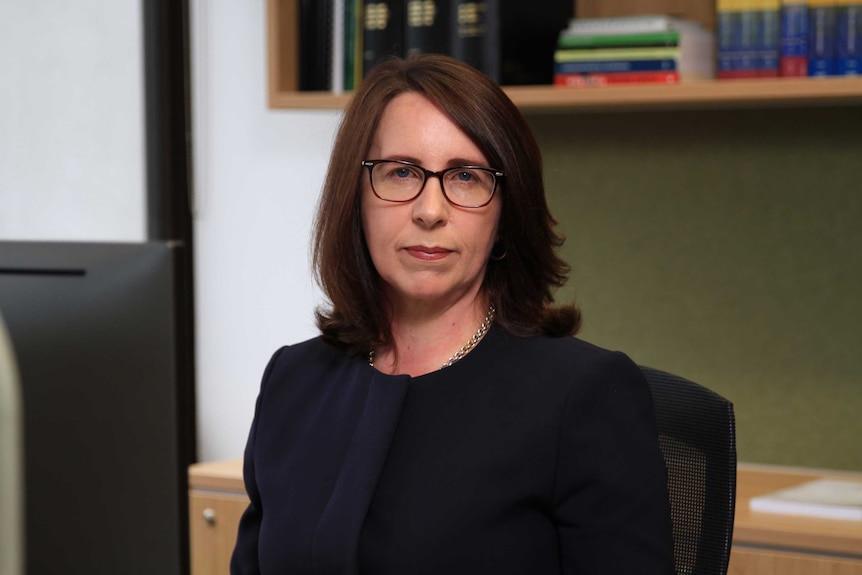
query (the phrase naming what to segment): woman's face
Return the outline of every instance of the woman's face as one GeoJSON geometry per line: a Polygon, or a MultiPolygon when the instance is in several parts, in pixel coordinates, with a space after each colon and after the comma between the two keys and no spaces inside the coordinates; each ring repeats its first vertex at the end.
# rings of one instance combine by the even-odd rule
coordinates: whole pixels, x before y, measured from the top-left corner
{"type": "MultiPolygon", "coordinates": [[[[479,208],[464,208],[452,205],[444,195],[438,178],[428,177],[422,193],[411,202],[397,203],[380,200],[373,192],[367,170],[363,177],[361,206],[364,235],[375,267],[385,284],[388,295],[395,307],[417,305],[452,305],[463,300],[471,301],[479,293],[491,250],[496,240],[501,207],[498,189],[489,204],[479,208]]],[[[486,159],[474,143],[445,115],[423,96],[410,92],[394,97],[385,110],[366,160],[406,160],[436,172],[452,167],[467,165],[489,167],[486,159]]]]}

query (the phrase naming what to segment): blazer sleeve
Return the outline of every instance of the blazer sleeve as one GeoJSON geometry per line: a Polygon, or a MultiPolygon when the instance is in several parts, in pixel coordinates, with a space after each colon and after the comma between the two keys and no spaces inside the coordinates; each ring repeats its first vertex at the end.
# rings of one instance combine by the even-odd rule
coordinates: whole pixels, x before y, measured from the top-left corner
{"type": "Polygon", "coordinates": [[[260,573],[258,550],[259,535],[262,516],[262,506],[255,475],[254,452],[256,436],[261,409],[270,375],[280,353],[285,348],[281,348],[272,357],[264,372],[260,390],[256,403],[254,415],[244,454],[243,469],[243,477],[250,503],[240,519],[236,543],[231,557],[230,570],[230,575],[256,575],[260,573]]]}
{"type": "Polygon", "coordinates": [[[562,572],[567,574],[636,573],[643,575],[672,575],[674,571],[672,528],[665,467],[660,449],[649,388],[639,368],[623,353],[603,353],[597,355],[577,377],[570,390],[561,420],[558,457],[554,482],[554,513],[558,531],[562,572]]]}

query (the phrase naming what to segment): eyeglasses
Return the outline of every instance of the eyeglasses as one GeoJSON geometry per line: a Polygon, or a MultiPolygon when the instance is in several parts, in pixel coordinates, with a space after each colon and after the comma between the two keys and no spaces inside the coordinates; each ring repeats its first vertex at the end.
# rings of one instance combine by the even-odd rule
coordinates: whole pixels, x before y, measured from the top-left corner
{"type": "Polygon", "coordinates": [[[448,201],[454,205],[465,208],[479,208],[489,204],[497,188],[498,179],[505,176],[504,172],[490,168],[474,166],[457,166],[437,172],[431,171],[411,162],[396,160],[365,160],[360,163],[369,170],[372,190],[377,197],[386,201],[404,203],[414,200],[421,194],[429,177],[438,178],[444,195],[448,201]]]}

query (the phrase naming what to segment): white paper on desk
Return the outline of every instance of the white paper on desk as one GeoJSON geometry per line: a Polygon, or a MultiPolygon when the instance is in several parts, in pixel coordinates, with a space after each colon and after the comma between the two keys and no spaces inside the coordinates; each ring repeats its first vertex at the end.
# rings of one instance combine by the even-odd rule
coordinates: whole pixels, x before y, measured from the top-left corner
{"type": "Polygon", "coordinates": [[[847,520],[862,521],[862,481],[823,479],[818,479],[803,484],[753,498],[748,502],[751,511],[847,520]]]}

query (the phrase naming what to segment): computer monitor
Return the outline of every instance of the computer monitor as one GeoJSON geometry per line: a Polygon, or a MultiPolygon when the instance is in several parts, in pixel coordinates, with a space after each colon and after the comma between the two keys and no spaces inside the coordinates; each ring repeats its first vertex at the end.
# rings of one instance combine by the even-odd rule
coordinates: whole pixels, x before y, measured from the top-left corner
{"type": "Polygon", "coordinates": [[[122,575],[180,574],[186,571],[187,517],[186,471],[189,439],[185,419],[193,416],[180,399],[186,392],[178,375],[179,353],[192,353],[178,346],[174,262],[180,247],[166,243],[127,244],[43,242],[0,242],[0,304],[20,371],[23,419],[26,572],[45,575],[76,573],[122,575]]]}

